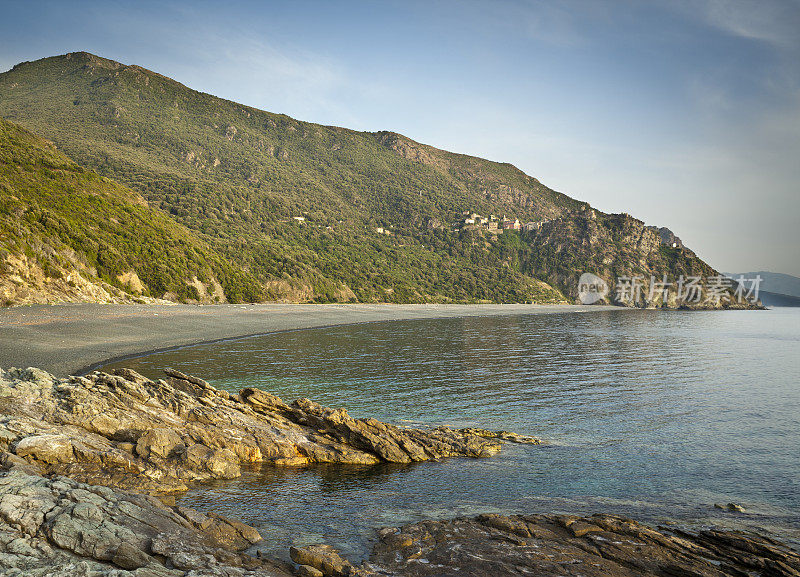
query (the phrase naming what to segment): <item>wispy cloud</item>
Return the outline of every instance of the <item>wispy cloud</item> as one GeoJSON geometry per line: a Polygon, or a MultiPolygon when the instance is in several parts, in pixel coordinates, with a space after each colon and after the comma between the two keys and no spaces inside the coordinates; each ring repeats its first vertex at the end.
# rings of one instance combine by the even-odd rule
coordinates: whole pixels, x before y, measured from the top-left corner
{"type": "Polygon", "coordinates": [[[710,76],[706,74],[691,74],[687,81],[687,89],[688,95],[696,110],[703,114],[709,114],[718,115],[723,114],[727,115],[734,107],[734,97],[731,90],[719,78],[714,75],[710,76]]]}
{"type": "Polygon", "coordinates": [[[218,87],[225,87],[226,95],[240,99],[245,96],[250,104],[273,109],[272,102],[281,106],[291,102],[294,114],[316,110],[328,111],[339,110],[336,95],[346,87],[351,90],[353,81],[342,64],[324,55],[287,47],[279,48],[267,39],[252,35],[246,35],[228,39],[220,38],[208,54],[196,60],[195,66],[204,68],[204,62],[216,61],[213,72],[205,75],[218,87]]]}
{"type": "Polygon", "coordinates": [[[779,48],[795,50],[800,49],[800,2],[796,0],[694,0],[675,4],[685,13],[691,15],[699,15],[707,24],[734,36],[764,42],[779,48]]]}
{"type": "Polygon", "coordinates": [[[471,20],[477,30],[490,30],[508,34],[515,39],[521,36],[543,45],[558,48],[580,47],[586,45],[590,37],[587,33],[586,22],[604,19],[608,12],[601,2],[593,2],[589,0],[566,0],[555,2],[548,0],[494,0],[490,3],[477,0],[461,1],[456,18],[471,20]]]}
{"type": "Polygon", "coordinates": [[[529,0],[520,5],[517,22],[529,37],[540,42],[557,47],[572,47],[586,45],[588,38],[582,25],[586,18],[602,18],[605,13],[602,9],[600,4],[576,0],[558,3],[538,0],[529,0]]]}
{"type": "Polygon", "coordinates": [[[112,18],[105,7],[96,8],[91,15],[110,37],[115,35],[118,51],[128,54],[124,61],[149,67],[174,78],[193,88],[259,108],[286,113],[303,119],[324,121],[326,117],[335,117],[341,122],[355,120],[342,103],[341,92],[352,91],[357,82],[345,64],[328,55],[306,47],[302,43],[282,41],[273,23],[257,12],[251,22],[243,22],[236,14],[220,10],[218,14],[209,14],[216,9],[206,5],[207,11],[181,4],[167,3],[159,8],[159,18],[153,18],[152,7],[116,6],[112,12],[125,14],[123,18],[112,18]],[[131,38],[129,32],[132,27],[143,32],[138,38],[131,38]]]}

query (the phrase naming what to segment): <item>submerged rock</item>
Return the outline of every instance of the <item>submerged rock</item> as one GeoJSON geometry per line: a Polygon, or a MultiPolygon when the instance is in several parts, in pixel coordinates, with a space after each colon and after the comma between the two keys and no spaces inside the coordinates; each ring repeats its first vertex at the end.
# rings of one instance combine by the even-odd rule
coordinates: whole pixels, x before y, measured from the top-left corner
{"type": "Polygon", "coordinates": [[[523,435],[507,431],[494,431],[478,428],[464,428],[457,430],[463,434],[473,435],[489,439],[495,439],[522,444],[533,444],[537,445],[542,443],[542,441],[535,437],[523,435]]]}
{"type": "Polygon", "coordinates": [[[153,493],[164,493],[185,490],[190,482],[208,479],[225,479],[240,476],[242,463],[269,463],[292,466],[320,463],[374,464],[380,462],[407,463],[454,456],[485,457],[500,450],[499,442],[482,435],[440,427],[429,431],[401,428],[372,419],[354,419],[343,409],[328,408],[303,398],[288,404],[268,392],[248,387],[235,396],[216,389],[201,379],[168,369],[166,380],[152,381],[127,368],[110,373],[95,372],[85,377],[56,378],[38,369],[0,371],[0,462],[8,462],[32,472],[64,475],[79,481],[153,493]]]}
{"type": "Polygon", "coordinates": [[[719,503],[714,505],[715,508],[720,509],[726,510],[734,512],[742,513],[746,512],[746,508],[741,505],[732,502],[725,505],[719,503]]]}

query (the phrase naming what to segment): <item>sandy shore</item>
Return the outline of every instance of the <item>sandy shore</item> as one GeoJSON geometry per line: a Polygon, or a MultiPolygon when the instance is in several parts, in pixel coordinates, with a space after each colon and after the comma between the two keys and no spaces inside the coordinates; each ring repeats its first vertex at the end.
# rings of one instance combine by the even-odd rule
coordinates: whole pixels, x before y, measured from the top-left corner
{"type": "Polygon", "coordinates": [[[336,305],[294,305],[290,304],[197,306],[193,305],[123,305],[67,304],[53,306],[41,305],[0,309],[0,368],[36,366],[59,376],[81,373],[99,364],[148,352],[195,344],[280,331],[376,321],[520,314],[545,314],[607,310],[622,310],[618,307],[565,305],[398,305],[376,304],[336,305]]]}

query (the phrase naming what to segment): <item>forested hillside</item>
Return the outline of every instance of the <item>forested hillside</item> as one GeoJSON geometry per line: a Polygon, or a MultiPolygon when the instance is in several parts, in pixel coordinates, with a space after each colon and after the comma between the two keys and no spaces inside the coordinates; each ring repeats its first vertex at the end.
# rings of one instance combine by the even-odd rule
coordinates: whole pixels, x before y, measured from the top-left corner
{"type": "Polygon", "coordinates": [[[191,229],[212,248],[259,281],[263,299],[298,301],[421,302],[555,302],[574,298],[577,279],[581,272],[613,273],[622,270],[657,274],[667,271],[710,269],[688,250],[667,251],[651,243],[643,223],[631,219],[627,226],[637,229],[620,234],[620,217],[610,217],[551,189],[512,166],[435,149],[391,132],[367,133],[303,122],[197,92],[156,73],[81,52],[21,64],[0,75],[0,115],[52,140],[79,163],[138,192],[154,210],[191,229]],[[509,231],[499,235],[463,225],[466,213],[504,216],[524,222],[547,222],[545,226],[527,232],[509,231]],[[625,243],[638,235],[649,240],[637,245],[625,243]]]}
{"type": "Polygon", "coordinates": [[[10,303],[76,301],[110,301],[123,302],[150,297],[211,302],[258,300],[261,287],[254,278],[233,266],[191,232],[158,211],[152,211],[138,194],[76,164],[48,142],[9,122],[0,119],[0,298],[10,303]]]}

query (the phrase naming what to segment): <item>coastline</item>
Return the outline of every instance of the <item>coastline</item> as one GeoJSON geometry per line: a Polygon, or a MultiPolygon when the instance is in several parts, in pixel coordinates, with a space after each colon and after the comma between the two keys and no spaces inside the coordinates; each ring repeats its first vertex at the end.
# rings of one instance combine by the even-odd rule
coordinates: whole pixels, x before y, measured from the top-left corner
{"type": "MultiPolygon", "coordinates": [[[[378,577],[389,574],[407,577],[435,577],[464,574],[508,576],[544,572],[610,577],[691,574],[700,577],[731,577],[763,570],[786,577],[800,572],[800,556],[790,541],[777,541],[769,530],[742,531],[723,526],[687,527],[677,519],[654,525],[615,514],[601,506],[597,512],[533,511],[508,514],[492,511],[443,519],[426,519],[397,526],[377,526],[367,559],[352,558],[325,534],[294,533],[288,557],[252,548],[269,536],[249,519],[172,500],[195,483],[235,479],[249,462],[292,468],[325,464],[336,467],[491,457],[505,441],[537,444],[535,439],[476,429],[408,429],[369,419],[353,419],[342,409],[332,409],[303,398],[289,404],[261,389],[219,390],[200,379],[167,368],[165,380],[152,381],[127,369],[60,379],[38,369],[0,370],[0,402],[4,418],[0,426],[0,529],[6,542],[0,543],[0,564],[32,575],[69,574],[79,565],[100,577],[146,574],[156,577],[186,577],[197,574],[240,575],[244,577],[378,577]]],[[[390,320],[577,313],[621,309],[608,307],[505,305],[479,306],[308,305],[149,306],[69,305],[8,310],[17,314],[0,316],[0,344],[12,334],[37,338],[56,353],[50,360],[63,363],[62,347],[80,363],[80,353],[105,356],[114,347],[140,354],[144,345],[152,346],[199,337],[247,338],[236,333],[253,326],[273,332],[390,320]],[[68,338],[52,338],[52,331],[67,331],[68,338]]],[[[17,350],[29,355],[34,341],[17,339],[17,350]]],[[[748,514],[740,505],[728,504],[729,512],[748,514]]]]}
{"type": "MultiPolygon", "coordinates": [[[[250,549],[266,537],[255,527],[214,512],[204,512],[175,503],[169,496],[196,481],[238,478],[245,463],[270,463],[281,468],[321,462],[337,466],[419,462],[454,457],[488,458],[499,450],[504,433],[439,427],[429,430],[401,428],[371,419],[353,419],[342,409],[332,409],[302,398],[286,405],[280,398],[258,389],[243,389],[236,395],[214,388],[202,379],[167,369],[167,380],[152,381],[128,369],[60,379],[35,368],[0,372],[0,403],[6,415],[0,430],[0,518],[0,567],[5,575],[127,577],[187,577],[205,575],[252,577],[383,577],[436,577],[461,575],[510,577],[522,574],[552,574],[592,577],[691,575],[698,577],[739,577],[743,575],[797,576],[800,572],[800,554],[790,546],[763,534],[710,527],[695,530],[672,524],[647,525],[606,511],[584,516],[563,513],[515,514],[484,513],[477,516],[425,521],[377,529],[370,557],[355,566],[321,535],[314,535],[314,543],[289,546],[290,564],[250,549]]],[[[510,441],[531,443],[525,438],[510,441]]]]}
{"type": "Polygon", "coordinates": [[[35,366],[61,377],[73,374],[84,374],[107,363],[170,349],[286,331],[383,321],[467,317],[572,313],[629,310],[623,307],[590,305],[533,305],[511,304],[469,305],[416,304],[406,305],[382,304],[343,304],[167,305],[60,304],[16,307],[0,310],[0,368],[35,366]]]}

